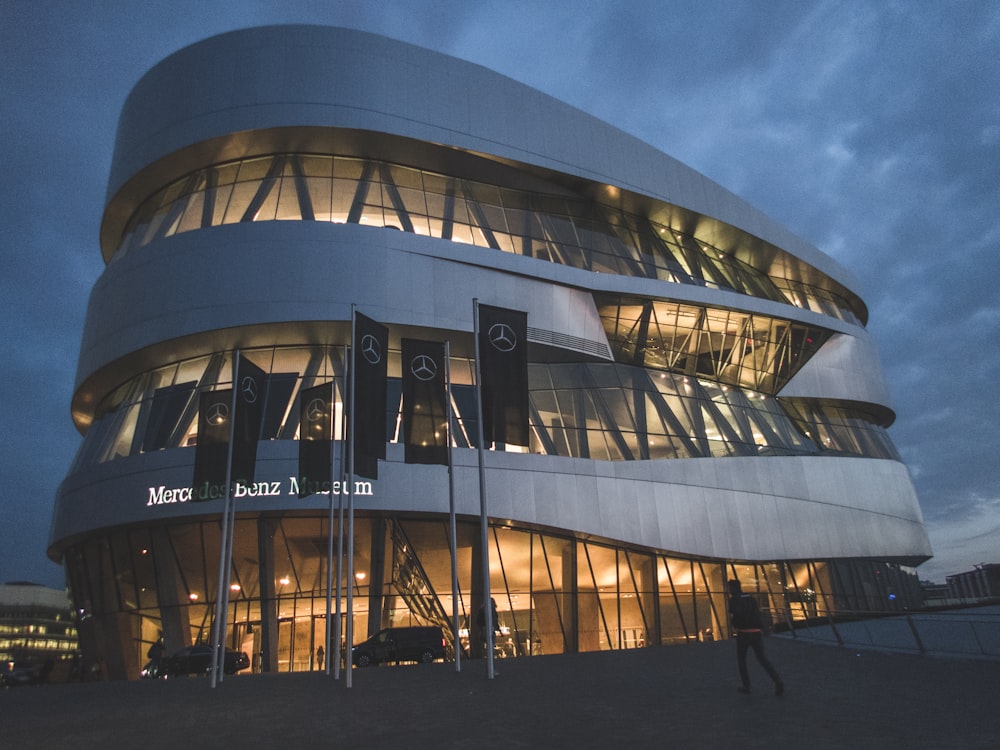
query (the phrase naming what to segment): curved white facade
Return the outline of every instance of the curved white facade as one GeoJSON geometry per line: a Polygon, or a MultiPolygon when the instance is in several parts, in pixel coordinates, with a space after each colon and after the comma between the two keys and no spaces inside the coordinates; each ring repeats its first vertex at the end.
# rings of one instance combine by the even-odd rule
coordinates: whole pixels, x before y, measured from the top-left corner
{"type": "MultiPolygon", "coordinates": [[[[839,565],[915,565],[931,555],[912,481],[883,430],[894,419],[877,353],[863,326],[868,313],[849,272],[718,185],[649,146],[559,101],[480,67],[385,38],[343,29],[295,26],[252,29],[209,39],[172,55],[142,78],[124,105],[100,239],[107,268],[91,292],[72,413],[86,440],[57,498],[50,554],[66,559],[78,607],[92,610],[100,625],[92,637],[110,675],[128,676],[152,630],[162,629],[177,647],[200,637],[197,606],[183,564],[167,573],[186,533],[210,523],[220,510],[206,503],[164,502],[161,490],[191,486],[194,394],[227,382],[226,358],[239,348],[288,388],[271,433],[260,437],[257,475],[281,491],[238,501],[239,518],[256,529],[258,593],[248,596],[247,623],[269,620],[269,602],[284,599],[264,578],[278,574],[260,540],[291,518],[322,520],[327,498],[298,498],[287,485],[296,472],[295,394],[322,370],[337,379],[337,353],[349,340],[350,304],[390,328],[390,349],[411,335],[451,341],[453,358],[471,379],[472,300],[528,312],[533,419],[531,451],[487,453],[488,505],[494,528],[567,545],[558,575],[544,589],[560,603],[545,604],[531,567],[524,584],[506,566],[499,583],[516,653],[620,647],[641,630],[643,644],[670,642],[665,592],[685,590],[669,572],[675,559],[701,571],[705,602],[691,579],[692,616],[722,636],[721,579],[751,571],[763,595],[787,596],[776,589],[820,592],[829,607],[863,608],[848,592],[866,587],[832,570],[839,565]],[[94,545],[108,538],[119,548],[132,533],[150,541],[157,564],[144,573],[141,558],[122,561],[160,597],[95,594],[104,577],[94,545]],[[646,603],[638,617],[610,628],[601,596],[600,566],[580,567],[593,545],[649,559],[617,578],[617,604],[629,597],[646,603]],[[599,612],[604,626],[590,635],[585,623],[599,612]]],[[[408,523],[437,523],[448,511],[447,484],[440,470],[403,464],[401,446],[392,445],[371,492],[356,498],[357,513],[372,520],[368,629],[398,615],[429,619],[395,577],[408,523]]],[[[458,441],[455,452],[458,515],[473,520],[479,511],[476,451],[458,441]]],[[[315,585],[297,581],[295,602],[323,595],[315,585]]],[[[294,640],[288,636],[288,669],[303,668],[294,640]]],[[[499,561],[524,541],[506,543],[495,533],[499,561]]],[[[422,560],[424,582],[436,583],[429,550],[422,560]]],[[[283,669],[271,654],[260,658],[261,669],[283,669]]],[[[304,566],[317,564],[318,555],[299,551],[304,566]]]]}

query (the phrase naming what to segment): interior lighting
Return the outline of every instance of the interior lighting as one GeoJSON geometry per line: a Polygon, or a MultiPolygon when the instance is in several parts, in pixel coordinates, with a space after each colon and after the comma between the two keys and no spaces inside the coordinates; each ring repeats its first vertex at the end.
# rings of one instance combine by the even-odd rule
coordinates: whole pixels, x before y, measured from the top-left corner
{"type": "Polygon", "coordinates": [[[194,593],[193,592],[189,594],[189,600],[193,602],[198,600],[200,596],[196,593],[194,593]]]}

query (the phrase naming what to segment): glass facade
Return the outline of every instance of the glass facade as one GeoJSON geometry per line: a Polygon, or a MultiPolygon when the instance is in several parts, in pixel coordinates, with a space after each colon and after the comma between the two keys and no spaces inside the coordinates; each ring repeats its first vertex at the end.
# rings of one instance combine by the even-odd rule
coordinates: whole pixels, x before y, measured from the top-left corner
{"type": "MultiPolygon", "coordinates": [[[[903,610],[921,601],[916,576],[897,566],[871,561],[778,561],[741,564],[679,557],[592,539],[582,540],[550,532],[494,524],[489,530],[490,584],[500,617],[495,656],[501,658],[701,642],[729,638],[725,581],[738,576],[746,590],[758,596],[778,629],[840,612],[903,610]]],[[[124,529],[70,548],[65,560],[77,604],[84,652],[96,662],[87,666],[113,678],[137,678],[149,646],[162,634],[168,651],[210,640],[218,571],[219,528],[217,521],[124,529]]],[[[326,516],[239,518],[236,523],[226,644],[250,654],[252,671],[291,672],[322,668],[316,656],[326,633],[326,551],[329,528],[326,516]]],[[[386,626],[440,625],[453,655],[451,566],[447,519],[365,515],[355,521],[354,639],[358,641],[386,626]]],[[[478,523],[459,523],[457,539],[459,646],[467,657],[481,654],[474,616],[482,599],[478,523]]]]}
{"type": "Polygon", "coordinates": [[[639,366],[699,377],[775,395],[830,336],[824,329],[779,319],[721,308],[712,308],[666,301],[597,295],[598,308],[616,360],[639,366]]]}
{"type": "MultiPolygon", "coordinates": [[[[769,562],[739,566],[543,530],[496,524],[489,530],[491,590],[500,610],[497,657],[633,648],[727,638],[724,580],[734,574],[750,584],[779,623],[814,618],[830,612],[885,609],[913,602],[906,573],[894,565],[881,566],[893,591],[872,589],[870,564],[858,561],[769,562]]],[[[816,401],[779,399],[763,392],[652,367],[613,362],[530,364],[530,452],[604,460],[824,454],[897,458],[885,430],[863,413],[816,401]]],[[[89,670],[114,679],[138,676],[147,647],[163,633],[169,651],[209,641],[217,586],[220,529],[217,520],[124,529],[70,546],[65,556],[89,670]]],[[[226,644],[251,655],[253,671],[300,671],[320,668],[317,653],[326,635],[327,518],[291,510],[279,517],[241,517],[236,524],[226,644]]],[[[457,648],[472,656],[481,655],[481,639],[470,616],[482,602],[479,525],[461,522],[458,535],[459,607],[463,622],[456,645],[449,618],[454,603],[446,520],[432,514],[359,516],[355,530],[354,631],[360,637],[388,626],[437,624],[457,648]]],[[[100,405],[73,469],[161,450],[193,447],[197,440],[199,392],[230,386],[232,352],[221,352],[147,371],[123,384],[100,405]]],[[[335,440],[342,436],[344,347],[273,347],[243,352],[267,373],[259,440],[296,440],[299,435],[299,394],[305,389],[331,380],[335,386],[335,440]]],[[[451,362],[454,413],[453,442],[459,448],[476,447],[472,361],[454,356],[451,362]]],[[[398,351],[390,351],[388,435],[399,441],[401,387],[398,351]]],[[[635,359],[637,348],[618,343],[614,351],[621,360],[635,359]]],[[[772,347],[771,360],[782,359],[781,344],[761,339],[760,348],[772,347]]],[[[616,330],[624,325],[620,307],[610,305],[616,330]]]]}
{"type": "Polygon", "coordinates": [[[263,221],[322,221],[384,227],[517,254],[593,271],[722,289],[789,304],[855,323],[866,315],[860,300],[841,288],[822,288],[802,282],[787,270],[781,275],[767,273],[687,233],[634,214],[570,194],[531,192],[379,161],[339,156],[294,153],[272,155],[210,166],[169,184],[142,203],[128,224],[115,255],[121,255],[161,238],[218,225],[263,221]]]}
{"type": "MultiPolygon", "coordinates": [[[[529,368],[530,453],[605,460],[633,460],[768,455],[810,455],[829,454],[898,459],[884,428],[862,411],[815,401],[782,399],[760,392],[687,375],[616,363],[531,364],[529,368]]],[[[197,441],[197,413],[200,391],[230,387],[231,353],[226,352],[168,365],[141,374],[120,386],[101,403],[78,453],[73,469],[169,448],[192,447],[197,441]]],[[[335,383],[335,440],[341,436],[343,347],[277,347],[244,352],[268,373],[260,440],[297,440],[300,392],[328,380],[335,383]]],[[[471,359],[452,357],[453,443],[458,448],[476,447],[475,402],[471,359]]],[[[390,351],[387,427],[392,443],[400,440],[401,387],[398,351],[390,351]]]]}

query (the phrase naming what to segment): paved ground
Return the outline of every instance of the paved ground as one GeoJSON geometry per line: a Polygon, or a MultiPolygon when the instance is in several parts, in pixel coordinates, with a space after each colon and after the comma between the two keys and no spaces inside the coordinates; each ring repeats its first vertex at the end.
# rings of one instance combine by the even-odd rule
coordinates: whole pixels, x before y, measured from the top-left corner
{"type": "Polygon", "coordinates": [[[776,638],[766,640],[768,653],[786,681],[786,695],[776,698],[764,674],[751,659],[755,693],[738,694],[734,646],[732,642],[620,652],[498,660],[495,680],[485,679],[485,662],[464,662],[461,674],[450,664],[371,668],[354,672],[353,688],[322,674],[233,676],[212,690],[206,678],[28,687],[0,691],[0,747],[13,748],[132,750],[265,747],[296,748],[574,748],[671,746],[682,748],[804,748],[995,749],[1000,747],[1000,663],[857,651],[776,638]]]}

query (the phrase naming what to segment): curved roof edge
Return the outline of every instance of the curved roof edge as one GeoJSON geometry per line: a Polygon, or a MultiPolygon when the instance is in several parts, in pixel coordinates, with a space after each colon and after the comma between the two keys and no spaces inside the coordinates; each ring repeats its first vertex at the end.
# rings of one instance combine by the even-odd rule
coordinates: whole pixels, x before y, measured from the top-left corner
{"type": "Polygon", "coordinates": [[[859,281],[836,261],[707,177],[635,137],[564,102],[479,65],[369,32],[333,27],[292,25],[260,27],[233,31],[195,43],[170,55],[145,74],[129,94],[120,121],[108,192],[108,203],[133,175],[163,157],[202,141],[259,129],[295,126],[345,128],[381,132],[442,144],[534,166],[641,194],[733,226],[788,252],[859,294],[859,281]]]}

